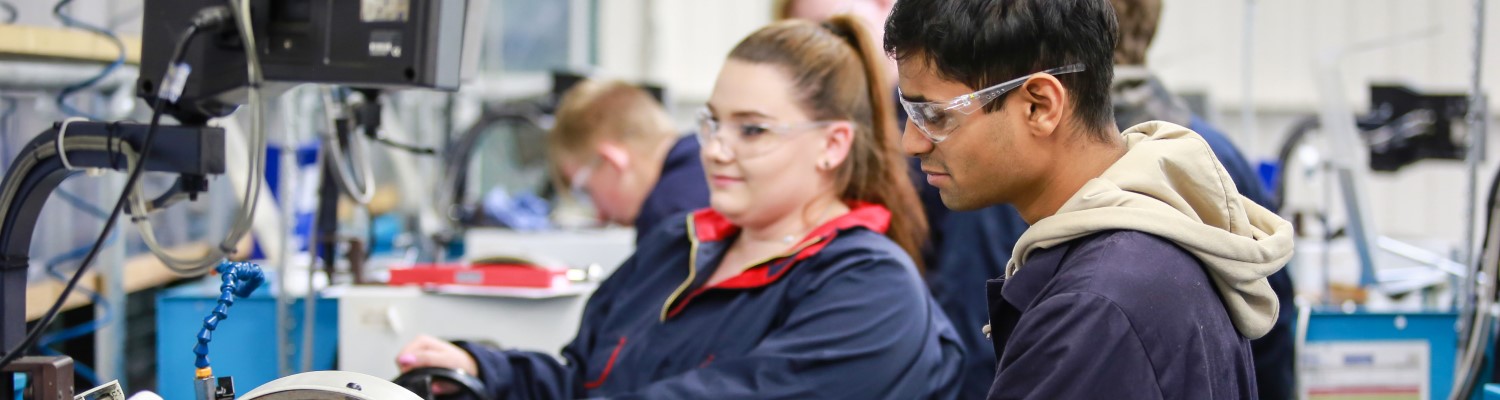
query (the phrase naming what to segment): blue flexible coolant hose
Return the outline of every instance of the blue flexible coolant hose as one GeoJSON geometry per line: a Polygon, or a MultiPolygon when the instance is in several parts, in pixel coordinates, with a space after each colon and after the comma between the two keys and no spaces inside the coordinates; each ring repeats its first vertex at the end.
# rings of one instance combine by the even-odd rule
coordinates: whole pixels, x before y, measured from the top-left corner
{"type": "Polygon", "coordinates": [[[197,336],[197,344],[193,351],[196,356],[195,365],[199,377],[212,375],[208,355],[208,344],[211,340],[212,331],[216,329],[219,323],[228,318],[228,308],[233,305],[235,297],[246,298],[264,282],[264,274],[258,266],[250,263],[240,262],[232,262],[225,260],[216,268],[221,277],[220,295],[215,307],[209,316],[204,319],[203,326],[197,336]]]}

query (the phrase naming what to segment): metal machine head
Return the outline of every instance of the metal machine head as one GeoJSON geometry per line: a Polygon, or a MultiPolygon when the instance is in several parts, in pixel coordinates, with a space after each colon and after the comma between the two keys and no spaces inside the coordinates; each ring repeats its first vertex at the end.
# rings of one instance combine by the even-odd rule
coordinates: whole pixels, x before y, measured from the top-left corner
{"type": "Polygon", "coordinates": [[[239,398],[245,400],[423,400],[399,385],[386,380],[359,373],[340,371],[314,371],[289,376],[272,381],[261,386],[239,398]]]}

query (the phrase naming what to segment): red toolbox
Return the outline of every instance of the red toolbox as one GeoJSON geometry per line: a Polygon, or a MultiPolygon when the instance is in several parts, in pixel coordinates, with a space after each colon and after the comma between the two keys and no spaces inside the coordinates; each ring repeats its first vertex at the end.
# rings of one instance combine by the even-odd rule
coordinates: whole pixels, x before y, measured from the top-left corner
{"type": "Polygon", "coordinates": [[[453,285],[499,287],[550,288],[567,285],[566,269],[517,264],[420,264],[405,268],[394,268],[390,270],[389,284],[393,286],[408,285],[433,286],[453,285]]]}

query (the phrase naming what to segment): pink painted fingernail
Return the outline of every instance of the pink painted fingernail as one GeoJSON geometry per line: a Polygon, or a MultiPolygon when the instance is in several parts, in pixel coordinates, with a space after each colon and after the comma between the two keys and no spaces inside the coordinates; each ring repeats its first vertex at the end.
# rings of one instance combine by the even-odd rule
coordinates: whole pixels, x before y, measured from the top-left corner
{"type": "Polygon", "coordinates": [[[417,359],[415,355],[407,354],[403,354],[398,357],[397,362],[402,365],[408,365],[416,363],[417,359]]]}

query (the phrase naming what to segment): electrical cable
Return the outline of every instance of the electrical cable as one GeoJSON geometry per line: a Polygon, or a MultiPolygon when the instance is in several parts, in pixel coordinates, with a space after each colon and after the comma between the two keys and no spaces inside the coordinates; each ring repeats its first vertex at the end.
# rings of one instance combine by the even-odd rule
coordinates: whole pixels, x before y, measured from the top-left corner
{"type": "Polygon", "coordinates": [[[202,274],[215,267],[221,260],[234,253],[240,241],[253,227],[254,212],[258,204],[263,175],[257,172],[262,170],[266,151],[266,137],[263,126],[264,110],[260,87],[264,80],[256,49],[252,24],[250,20],[250,0],[237,1],[239,11],[231,13],[238,25],[246,55],[249,107],[251,111],[250,154],[247,170],[249,174],[244,192],[245,198],[240,202],[241,211],[231,226],[230,231],[216,249],[212,248],[204,255],[194,258],[180,258],[166,251],[156,239],[148,214],[149,209],[139,187],[131,200],[136,206],[132,208],[131,216],[143,240],[152,254],[162,261],[168,269],[180,274],[189,275],[202,274]]]}
{"type": "MultiPolygon", "coordinates": [[[[102,309],[101,317],[70,327],[63,328],[53,333],[45,335],[38,339],[37,349],[49,355],[58,355],[61,353],[50,347],[55,344],[72,340],[98,331],[101,325],[106,325],[112,322],[115,317],[115,310],[100,293],[83,287],[77,289],[102,309]]],[[[62,283],[67,283],[68,277],[56,269],[64,263],[81,258],[87,254],[89,247],[83,246],[63,253],[53,257],[44,264],[44,273],[62,283]]],[[[101,219],[108,218],[108,213],[67,191],[59,189],[55,192],[81,211],[101,219]]],[[[97,374],[90,366],[75,360],[75,372],[93,386],[100,384],[97,374]]],[[[106,247],[113,243],[119,235],[112,233],[105,243],[106,247]]]]}
{"type": "MultiPolygon", "coordinates": [[[[438,152],[437,148],[425,147],[421,145],[407,144],[390,139],[384,138],[383,134],[389,126],[383,116],[390,112],[374,112],[375,115],[380,115],[380,117],[373,117],[362,112],[362,117],[366,117],[365,126],[365,137],[394,149],[421,156],[437,156],[438,152]],[[381,129],[369,129],[372,123],[381,129]]],[[[376,99],[366,99],[366,106],[372,103],[379,108],[393,108],[388,97],[380,96],[380,91],[360,91],[360,93],[371,94],[376,99]]]]}
{"type": "Polygon", "coordinates": [[[437,206],[442,214],[452,223],[464,223],[469,217],[463,205],[468,183],[468,167],[475,151],[480,148],[479,143],[491,134],[493,126],[504,123],[530,126],[543,131],[548,130],[538,116],[545,114],[538,105],[526,103],[495,109],[486,109],[479,118],[464,131],[459,138],[446,147],[444,163],[444,181],[438,194],[437,206]]]}
{"type": "MultiPolygon", "coordinates": [[[[432,147],[427,147],[416,145],[401,143],[384,137],[378,132],[371,131],[367,129],[366,132],[368,137],[372,140],[385,146],[417,155],[437,155],[437,149],[432,147]]],[[[378,106],[393,109],[387,98],[379,98],[372,100],[377,102],[378,106]]],[[[383,128],[390,127],[382,120],[376,117],[376,121],[366,121],[366,123],[374,123],[383,128]]],[[[379,129],[383,131],[386,129],[379,129]]]]}
{"type": "Polygon", "coordinates": [[[371,138],[376,142],[396,149],[419,155],[436,155],[437,153],[436,149],[428,147],[424,147],[399,143],[386,138],[380,137],[371,138]]]}
{"type": "MultiPolygon", "coordinates": [[[[16,347],[7,351],[0,359],[0,368],[7,366],[33,345],[40,336],[41,331],[54,321],[65,301],[76,288],[78,283],[103,246],[104,241],[109,237],[130,193],[130,189],[134,187],[144,169],[144,164],[137,161],[139,154],[148,154],[153,144],[162,113],[162,107],[156,107],[148,129],[140,152],[132,151],[128,143],[118,143],[111,145],[125,155],[127,166],[131,172],[127,179],[125,190],[120,195],[111,213],[99,235],[59,297],[28,333],[21,343],[16,347]]],[[[8,184],[3,199],[0,203],[8,206],[15,191],[8,184]]],[[[35,157],[23,159],[24,161],[34,161],[35,157]]],[[[40,148],[39,152],[48,152],[46,148],[40,148]]]]}
{"type": "Polygon", "coordinates": [[[1318,115],[1309,115],[1297,120],[1289,130],[1278,149],[1277,154],[1277,160],[1279,167],[1273,188],[1273,200],[1278,206],[1285,202],[1286,188],[1289,172],[1293,167],[1291,158],[1295,150],[1301,146],[1309,134],[1319,128],[1321,124],[1318,115]]]}
{"type": "Polygon", "coordinates": [[[74,0],[59,0],[53,8],[53,13],[65,26],[88,31],[103,37],[114,45],[117,51],[117,57],[96,75],[88,79],[63,88],[57,96],[55,101],[60,110],[71,116],[78,116],[96,120],[105,119],[79,110],[66,102],[67,98],[77,92],[88,88],[98,83],[124,64],[126,56],[126,48],[122,40],[112,31],[77,20],[62,11],[74,0]]]}
{"type": "MultiPolygon", "coordinates": [[[[85,246],[74,249],[56,256],[46,262],[43,269],[49,276],[61,282],[66,282],[68,277],[56,269],[65,262],[81,258],[87,254],[89,248],[85,246]]],[[[88,323],[106,324],[110,321],[113,313],[110,305],[104,301],[102,295],[87,288],[80,287],[76,289],[105,309],[104,316],[88,323]]],[[[51,342],[58,340],[68,340],[87,333],[87,330],[81,330],[77,333],[71,333],[67,328],[56,333],[43,336],[39,341],[43,344],[39,346],[46,346],[51,342]],[[54,340],[49,340],[51,336],[54,340]]],[[[114,242],[117,235],[112,234],[103,244],[107,246],[114,242]]]]}
{"type": "MultiPolygon", "coordinates": [[[[144,163],[137,159],[149,153],[153,146],[165,107],[165,100],[159,95],[153,102],[153,112],[140,151],[133,150],[129,144],[118,138],[96,138],[80,137],[69,139],[65,146],[42,146],[35,149],[36,156],[24,158],[14,166],[12,173],[29,172],[42,157],[56,152],[58,147],[87,147],[97,151],[117,151],[124,156],[129,173],[124,187],[116,201],[100,233],[61,293],[58,298],[15,348],[9,349],[0,359],[0,368],[7,366],[35,344],[43,330],[55,320],[66,300],[77,287],[78,283],[101,250],[105,241],[111,236],[117,221],[132,193],[138,189],[137,184],[144,170],[144,163]],[[71,146],[76,141],[79,146],[71,146]]],[[[170,59],[174,64],[180,61],[187,46],[204,25],[214,22],[208,10],[200,14],[203,18],[195,18],[194,23],[181,37],[170,59]]],[[[0,206],[8,207],[14,199],[20,179],[6,179],[4,187],[0,194],[0,206]]],[[[248,1],[243,6],[248,12],[248,1]]]]}
{"type": "MultiPolygon", "coordinates": [[[[88,321],[73,327],[65,328],[56,333],[43,336],[36,348],[41,353],[52,356],[63,355],[60,351],[54,349],[51,345],[71,340],[99,331],[99,325],[107,322],[88,321]]],[[[97,373],[90,366],[75,359],[74,364],[74,372],[81,377],[92,386],[96,386],[100,384],[97,373]]]]}
{"type": "MultiPolygon", "coordinates": [[[[66,282],[68,278],[56,269],[63,263],[81,258],[86,255],[89,249],[86,245],[68,251],[53,257],[44,264],[44,271],[51,277],[61,282],[66,282]]],[[[86,214],[93,216],[102,220],[108,217],[108,213],[74,194],[60,188],[54,191],[69,204],[86,214]]],[[[84,295],[105,309],[105,316],[84,325],[109,323],[111,312],[110,306],[98,292],[85,288],[78,288],[84,295]]],[[[52,335],[59,336],[61,340],[67,340],[87,332],[74,335],[58,333],[52,335]]],[[[41,347],[46,347],[52,341],[46,336],[40,339],[41,347]]],[[[114,242],[117,235],[112,234],[104,243],[107,247],[114,242]]]]}
{"type": "MultiPolygon", "coordinates": [[[[323,103],[325,107],[326,131],[323,136],[330,149],[329,155],[338,172],[339,183],[344,192],[360,205],[367,205],[373,197],[375,190],[375,185],[373,181],[372,167],[368,156],[361,146],[356,145],[352,139],[349,147],[350,157],[349,163],[344,161],[343,154],[343,149],[338,136],[338,129],[340,109],[332,94],[333,88],[325,88],[322,92],[323,103]],[[363,185],[356,184],[351,164],[358,161],[363,168],[361,175],[363,185]]],[[[350,130],[349,136],[353,137],[354,133],[350,130]]]]}
{"type": "MultiPolygon", "coordinates": [[[[9,172],[10,176],[5,181],[5,187],[0,192],[0,208],[8,208],[19,190],[19,177],[28,175],[42,160],[56,155],[57,146],[43,145],[38,147],[32,147],[30,154],[23,154],[9,172]]],[[[67,138],[68,148],[75,151],[113,152],[118,150],[127,161],[127,169],[133,166],[137,156],[128,144],[117,138],[83,137],[67,138]]],[[[74,277],[68,281],[71,286],[64,287],[64,293],[43,318],[43,321],[34,326],[20,346],[0,359],[12,359],[20,354],[17,350],[30,348],[31,344],[35,342],[40,331],[46,327],[56,316],[63,301],[76,286],[77,279],[83,274],[76,271],[74,277]]],[[[9,361],[0,362],[2,368],[9,361]]],[[[94,254],[94,250],[90,250],[90,255],[94,254]]],[[[4,214],[0,214],[1,221],[4,214]]]]}
{"type": "Polygon", "coordinates": [[[264,81],[263,71],[258,55],[251,17],[251,0],[238,0],[239,10],[234,15],[240,30],[246,56],[248,83],[248,93],[252,116],[251,125],[251,163],[250,176],[246,185],[246,200],[241,203],[244,209],[231,229],[232,242],[229,237],[219,248],[227,253],[231,251],[238,242],[252,227],[254,212],[258,204],[263,165],[266,152],[266,135],[264,129],[264,105],[261,96],[261,86],[264,81]]]}
{"type": "Polygon", "coordinates": [[[1477,256],[1477,264],[1482,272],[1481,276],[1490,277],[1488,281],[1475,279],[1476,284],[1482,286],[1475,289],[1477,305],[1473,308],[1472,316],[1461,315],[1460,318],[1471,318],[1473,322],[1468,325],[1474,327],[1468,336],[1462,337],[1459,368],[1455,374],[1455,388],[1452,399],[1468,399],[1479,383],[1478,375],[1484,363],[1486,343],[1490,340],[1490,330],[1492,326],[1487,319],[1496,300],[1496,287],[1500,282],[1493,281],[1500,263],[1500,236],[1495,233],[1500,230],[1500,225],[1496,219],[1497,209],[1500,209],[1500,171],[1497,171],[1491,183],[1486,199],[1485,229],[1477,256]]]}
{"type": "MultiPolygon", "coordinates": [[[[177,181],[162,194],[157,196],[146,202],[146,207],[145,212],[150,213],[168,208],[182,201],[191,199],[191,195],[182,189],[183,185],[181,178],[177,181]]],[[[129,212],[136,212],[132,208],[129,212]]]]}

